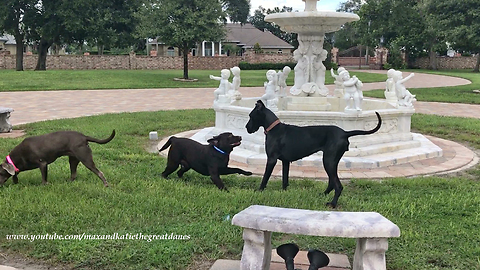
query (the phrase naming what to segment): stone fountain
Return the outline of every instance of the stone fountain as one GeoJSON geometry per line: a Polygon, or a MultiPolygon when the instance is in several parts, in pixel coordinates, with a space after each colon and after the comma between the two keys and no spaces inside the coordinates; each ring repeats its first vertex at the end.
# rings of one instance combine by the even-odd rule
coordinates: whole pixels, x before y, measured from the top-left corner
{"type": "MultiPolygon", "coordinates": [[[[375,168],[410,162],[418,160],[442,156],[442,150],[421,134],[412,133],[410,129],[412,115],[415,111],[413,106],[400,106],[391,100],[363,99],[361,92],[361,81],[356,80],[352,87],[360,92],[357,98],[361,98],[361,107],[349,108],[347,95],[333,96],[329,95],[329,90],[325,85],[325,67],[322,62],[328,53],[323,49],[324,33],[338,31],[343,24],[360,19],[356,14],[316,10],[317,0],[304,0],[306,11],[269,14],[264,20],[278,24],[285,31],[298,33],[299,47],[294,53],[297,64],[294,70],[294,84],[290,89],[290,95],[280,94],[265,98],[266,105],[274,111],[282,122],[301,126],[310,125],[335,125],[347,130],[359,129],[370,130],[378,123],[374,111],[380,112],[383,122],[381,130],[373,135],[350,137],[350,150],[346,152],[339,164],[339,170],[347,170],[351,168],[375,168]]],[[[208,139],[223,132],[230,132],[243,137],[242,145],[233,151],[230,157],[233,160],[250,165],[265,165],[266,157],[264,146],[265,137],[262,129],[254,134],[248,134],[245,128],[249,114],[258,98],[241,98],[239,94],[230,99],[225,88],[225,95],[220,95],[215,100],[213,107],[216,113],[215,127],[207,128],[196,133],[192,138],[203,143],[208,139]]],[[[318,153],[293,163],[300,166],[313,166],[322,168],[322,154],[318,153]]],[[[348,72],[344,70],[338,75],[345,79],[339,84],[344,86],[347,93],[347,82],[350,78],[348,72]]],[[[272,83],[278,83],[269,77],[269,82],[265,84],[267,94],[272,83]]]]}

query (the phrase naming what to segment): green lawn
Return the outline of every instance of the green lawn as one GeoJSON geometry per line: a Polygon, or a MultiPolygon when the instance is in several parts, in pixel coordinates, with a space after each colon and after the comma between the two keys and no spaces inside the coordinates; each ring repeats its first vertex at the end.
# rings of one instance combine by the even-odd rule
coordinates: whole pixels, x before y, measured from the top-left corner
{"type": "MultiPolygon", "coordinates": [[[[96,164],[104,173],[111,186],[105,189],[101,181],[83,166],[79,165],[79,176],[75,182],[67,182],[69,175],[68,160],[62,157],[49,166],[49,185],[42,186],[39,169],[19,174],[19,185],[13,185],[11,178],[0,190],[0,254],[16,253],[42,261],[64,264],[80,269],[197,269],[199,265],[219,259],[240,259],[243,243],[241,229],[231,225],[228,218],[252,204],[319,210],[330,210],[324,204],[332,198],[321,195],[327,184],[309,179],[294,179],[287,191],[282,191],[280,181],[271,181],[264,192],[255,192],[261,177],[229,176],[222,177],[230,193],[219,191],[208,178],[191,171],[186,173],[183,179],[178,179],[174,173],[168,180],[158,177],[165,167],[165,159],[149,151],[148,131],[158,130],[160,138],[183,131],[214,125],[214,110],[187,110],[113,114],[27,124],[16,128],[26,130],[27,135],[36,135],[58,130],[74,129],[99,138],[107,137],[114,128],[118,133],[113,141],[105,145],[91,144],[96,164]],[[44,233],[62,235],[84,234],[101,235],[123,234],[188,235],[189,240],[155,240],[150,242],[143,240],[37,240],[32,242],[25,240],[7,240],[6,235],[19,234],[37,235],[44,233]]],[[[419,269],[445,270],[480,269],[480,226],[480,165],[456,175],[389,179],[374,181],[355,179],[346,185],[339,202],[339,211],[376,211],[400,226],[401,237],[389,240],[389,249],[386,254],[388,270],[419,269]]],[[[412,130],[459,142],[480,151],[480,120],[416,114],[412,118],[412,130]]],[[[327,252],[348,254],[351,261],[356,244],[354,239],[328,238],[273,233],[273,247],[293,241],[303,249],[316,248],[327,252]]],[[[0,155],[5,156],[23,138],[11,139],[0,139],[0,155]]],[[[436,94],[430,94],[427,99],[434,99],[436,94]]],[[[458,75],[468,76],[467,72],[458,75]]]]}
{"type": "MultiPolygon", "coordinates": [[[[464,85],[451,87],[429,88],[412,88],[408,90],[415,95],[418,101],[429,101],[438,102],[457,103],[480,104],[480,94],[472,92],[475,90],[480,90],[480,74],[471,72],[467,70],[437,71],[421,70],[407,70],[412,72],[427,73],[458,77],[464,78],[470,80],[472,83],[468,85],[464,85]]],[[[365,96],[369,97],[384,98],[384,89],[380,90],[368,91],[363,92],[365,96]]]]}
{"type": "MultiPolygon", "coordinates": [[[[20,173],[18,185],[13,185],[10,179],[0,190],[0,235],[21,234],[109,234],[163,234],[190,235],[190,240],[85,240],[81,241],[39,240],[33,241],[0,239],[2,249],[46,261],[66,263],[81,269],[185,269],[201,262],[227,258],[240,259],[243,241],[241,229],[232,225],[226,218],[253,204],[320,210],[329,210],[324,204],[331,198],[320,195],[327,184],[306,179],[292,181],[288,191],[282,191],[280,181],[272,181],[264,192],[254,192],[260,181],[260,177],[229,176],[223,178],[230,193],[219,191],[208,178],[189,171],[182,180],[173,175],[167,180],[158,177],[165,167],[165,159],[147,151],[149,130],[158,130],[161,137],[182,131],[213,125],[215,113],[211,110],[132,113],[115,114],[35,123],[22,126],[30,136],[61,129],[74,129],[96,137],[107,137],[113,128],[117,130],[117,138],[105,145],[91,144],[97,165],[104,173],[112,187],[106,189],[95,175],[80,165],[78,179],[73,183],[65,181],[69,176],[67,158],[61,158],[49,166],[49,186],[41,185],[40,172],[36,170],[20,173]]],[[[479,240],[480,204],[479,167],[459,176],[452,176],[390,179],[379,182],[356,179],[346,186],[339,202],[341,211],[377,211],[401,227],[402,237],[390,240],[387,255],[388,269],[477,269],[480,253],[479,240]]],[[[441,134],[433,134],[480,147],[477,141],[480,135],[480,122],[457,118],[442,119],[436,116],[417,115],[413,119],[413,128],[423,131],[423,124],[443,122],[441,134]],[[458,128],[468,131],[466,136],[457,132],[458,128]]],[[[303,249],[318,248],[324,251],[348,254],[352,260],[355,244],[354,239],[337,239],[279,234],[274,233],[273,246],[294,241],[303,249]]],[[[0,139],[0,152],[5,155],[22,139],[0,139]]]]}
{"type": "MultiPolygon", "coordinates": [[[[132,89],[155,88],[178,88],[183,87],[202,88],[206,87],[215,89],[220,82],[209,79],[209,75],[220,76],[220,70],[189,70],[189,77],[198,79],[198,82],[184,82],[174,81],[174,77],[183,77],[183,71],[177,70],[72,70],[24,71],[20,72],[9,70],[0,70],[0,91],[25,91],[48,90],[109,89],[132,89]]],[[[241,86],[245,87],[258,86],[263,86],[266,79],[266,70],[246,70],[241,72],[242,81],[241,86]]],[[[360,73],[352,72],[352,75],[356,75],[364,82],[373,82],[385,80],[385,75],[380,74],[360,73]]],[[[293,72],[291,72],[287,82],[288,85],[293,85],[293,72]]],[[[326,79],[326,84],[333,84],[333,78],[327,74],[326,79]]]]}

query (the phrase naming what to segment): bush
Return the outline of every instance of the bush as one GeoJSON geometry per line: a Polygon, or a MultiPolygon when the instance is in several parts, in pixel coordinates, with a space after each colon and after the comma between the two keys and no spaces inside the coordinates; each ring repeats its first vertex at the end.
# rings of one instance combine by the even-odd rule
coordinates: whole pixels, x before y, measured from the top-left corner
{"type": "Polygon", "coordinates": [[[244,62],[240,62],[238,67],[242,70],[280,70],[284,68],[286,66],[288,66],[293,70],[296,64],[296,63],[291,62],[283,63],[255,63],[255,64],[244,62]]]}

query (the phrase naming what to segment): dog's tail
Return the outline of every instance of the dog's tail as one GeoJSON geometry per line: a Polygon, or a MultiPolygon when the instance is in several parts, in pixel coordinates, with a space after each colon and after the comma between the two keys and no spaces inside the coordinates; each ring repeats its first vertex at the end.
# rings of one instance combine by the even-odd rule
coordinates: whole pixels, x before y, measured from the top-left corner
{"type": "Polygon", "coordinates": [[[363,135],[367,135],[372,134],[376,132],[380,129],[382,122],[382,120],[378,112],[375,112],[376,116],[377,116],[378,122],[377,126],[371,130],[363,131],[365,130],[354,130],[345,132],[345,135],[347,138],[352,136],[363,135]]]}
{"type": "Polygon", "coordinates": [[[104,139],[97,139],[92,137],[86,136],[87,140],[87,141],[92,142],[94,142],[100,144],[105,144],[109,142],[114,138],[116,133],[115,134],[115,130],[113,130],[111,135],[108,138],[104,139]]]}
{"type": "Polygon", "coordinates": [[[172,139],[176,138],[173,136],[171,136],[167,141],[165,144],[165,146],[164,144],[160,150],[159,148],[159,152],[160,152],[168,148],[172,143],[172,139]]]}

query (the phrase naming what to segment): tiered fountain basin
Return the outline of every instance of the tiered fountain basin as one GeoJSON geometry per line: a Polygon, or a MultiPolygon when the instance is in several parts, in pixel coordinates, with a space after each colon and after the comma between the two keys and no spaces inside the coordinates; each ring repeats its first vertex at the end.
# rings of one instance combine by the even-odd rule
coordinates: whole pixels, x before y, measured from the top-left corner
{"type": "MultiPolygon", "coordinates": [[[[375,134],[363,136],[355,136],[350,138],[350,148],[339,163],[339,170],[344,170],[364,168],[369,169],[389,166],[442,156],[443,152],[441,148],[431,142],[424,135],[410,132],[411,117],[414,112],[413,108],[398,109],[390,103],[382,100],[364,99],[362,106],[363,110],[355,113],[344,113],[345,100],[334,97],[285,97],[280,99],[279,106],[280,110],[275,113],[283,123],[301,126],[314,125],[335,125],[347,130],[369,130],[374,128],[378,123],[375,111],[382,116],[382,125],[379,131],[375,134]],[[300,100],[304,99],[309,101],[313,107],[296,110],[286,110],[288,106],[300,100]],[[315,103],[324,108],[323,111],[313,110],[315,103]]],[[[214,109],[216,113],[215,127],[206,128],[196,133],[192,138],[202,143],[223,132],[230,132],[243,138],[241,146],[235,148],[229,159],[249,165],[266,165],[265,142],[265,136],[262,128],[254,134],[248,134],[245,128],[249,118],[249,114],[254,107],[258,98],[245,98],[230,104],[214,104],[214,109]]],[[[323,168],[322,157],[322,151],[294,162],[293,165],[304,166],[311,166],[323,168]]],[[[298,102],[298,104],[309,104],[304,102],[298,102]]]]}
{"type": "Polygon", "coordinates": [[[283,31],[304,34],[318,34],[319,32],[326,33],[334,32],[340,30],[342,25],[351,22],[357,21],[360,19],[358,15],[350,13],[327,11],[315,11],[291,12],[269,14],[265,17],[265,21],[274,22],[281,27],[283,31]]]}

